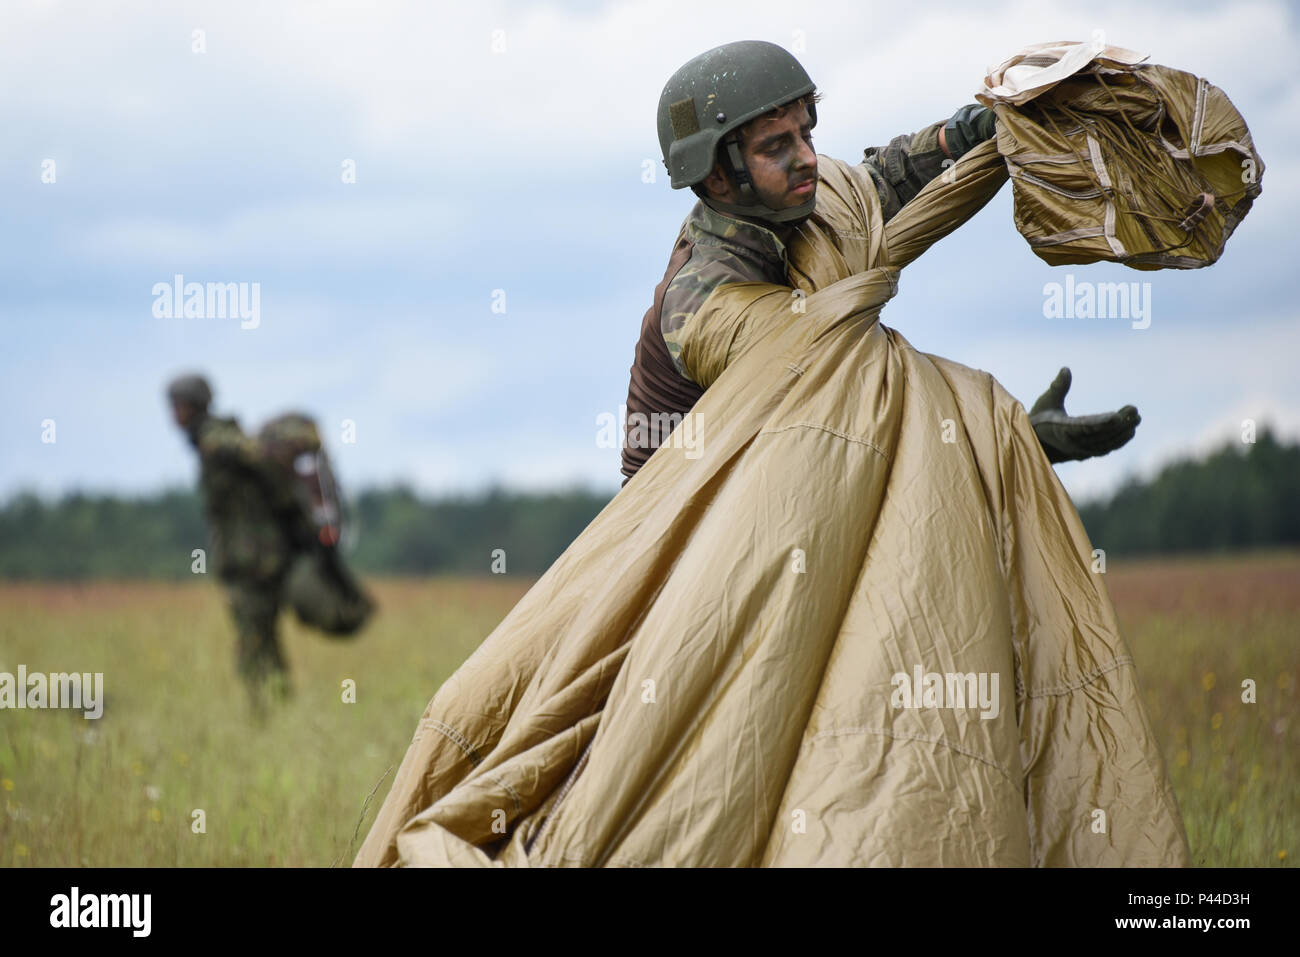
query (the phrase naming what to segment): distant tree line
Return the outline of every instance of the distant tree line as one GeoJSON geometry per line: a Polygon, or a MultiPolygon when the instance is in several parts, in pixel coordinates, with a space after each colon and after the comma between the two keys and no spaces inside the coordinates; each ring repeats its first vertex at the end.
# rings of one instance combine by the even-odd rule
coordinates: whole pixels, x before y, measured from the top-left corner
{"type": "Polygon", "coordinates": [[[1108,499],[1083,505],[1079,511],[1092,543],[1111,555],[1237,550],[1300,545],[1300,445],[1281,444],[1270,429],[1263,428],[1254,443],[1229,442],[1203,460],[1183,460],[1165,466],[1151,482],[1129,481],[1108,499]]]}
{"type": "Polygon", "coordinates": [[[197,493],[189,491],[169,491],[155,496],[126,498],[73,493],[55,502],[46,502],[30,492],[13,497],[0,511],[0,579],[177,578],[190,575],[191,550],[207,546],[207,533],[197,493]]]}
{"type": "MultiPolygon", "coordinates": [[[[424,499],[405,487],[364,491],[349,508],[356,546],[346,551],[350,563],[362,573],[421,575],[440,572],[487,574],[497,569],[509,575],[536,576],[546,570],[609,501],[609,494],[583,490],[529,494],[490,490],[477,495],[424,499]]],[[[170,491],[153,496],[132,498],[74,493],[50,503],[31,493],[18,494],[0,509],[0,579],[189,578],[192,550],[209,545],[200,496],[195,491],[170,491]]]]}
{"type": "MultiPolygon", "coordinates": [[[[1300,545],[1300,445],[1283,445],[1265,428],[1254,444],[1230,443],[1201,461],[1185,460],[1167,466],[1151,482],[1131,481],[1106,500],[1084,504],[1079,511],[1093,543],[1111,555],[1229,550],[1300,545]]],[[[547,569],[609,501],[609,494],[585,490],[524,494],[493,489],[479,494],[429,499],[401,487],[365,490],[351,505],[357,540],[348,557],[360,572],[372,574],[490,573],[494,562],[509,575],[537,576],[547,569]]],[[[192,550],[208,545],[199,497],[193,491],[170,491],[138,498],[75,494],[50,502],[27,492],[0,506],[0,579],[188,578],[192,550]]]]}
{"type": "Polygon", "coordinates": [[[374,573],[425,574],[436,572],[490,573],[496,560],[503,561],[505,574],[537,576],[546,570],[609,502],[611,495],[581,489],[541,494],[509,493],[494,489],[481,494],[425,500],[406,488],[365,491],[357,500],[352,514],[357,524],[357,545],[350,558],[360,570],[374,573]]]}

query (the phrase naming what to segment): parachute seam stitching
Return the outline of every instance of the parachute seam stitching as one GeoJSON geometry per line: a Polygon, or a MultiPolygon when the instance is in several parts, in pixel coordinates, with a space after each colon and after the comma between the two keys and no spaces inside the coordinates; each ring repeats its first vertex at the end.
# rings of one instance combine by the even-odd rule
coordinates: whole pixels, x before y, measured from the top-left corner
{"type": "Polygon", "coordinates": [[[481,762],[482,758],[474,747],[459,732],[440,721],[427,722],[428,727],[442,735],[456,745],[475,766],[481,762]]]}
{"type": "Polygon", "coordinates": [[[888,459],[889,455],[883,450],[865,439],[821,424],[810,422],[796,422],[788,425],[775,428],[762,428],[759,434],[774,434],[795,429],[810,429],[822,431],[852,442],[864,445],[876,452],[884,458],[888,459]]]}
{"type": "Polygon", "coordinates": [[[941,745],[996,769],[1014,783],[1017,779],[1011,772],[1000,764],[969,749],[953,743],[942,736],[929,736],[891,731],[887,729],[863,726],[829,730],[817,733],[809,742],[810,745],[823,738],[846,736],[852,734],[869,733],[901,740],[917,741],[941,745]]]}
{"type": "Polygon", "coordinates": [[[1095,188],[1077,191],[1067,190],[1045,181],[1023,170],[1009,171],[1012,178],[1023,183],[1027,183],[1055,193],[1069,199],[1092,199],[1103,196],[1102,192],[1095,188]]]}
{"type": "Polygon", "coordinates": [[[1134,660],[1130,655],[1118,656],[1106,665],[1100,666],[1085,674],[1076,681],[1030,692],[1026,687],[1026,697],[1031,698],[1053,696],[1060,696],[1080,689],[1094,682],[1103,675],[1134,664],[1134,660]]]}
{"type": "Polygon", "coordinates": [[[522,802],[520,796],[510,785],[493,774],[487,772],[486,776],[509,794],[514,804],[514,810],[519,811],[522,807],[522,802]]]}

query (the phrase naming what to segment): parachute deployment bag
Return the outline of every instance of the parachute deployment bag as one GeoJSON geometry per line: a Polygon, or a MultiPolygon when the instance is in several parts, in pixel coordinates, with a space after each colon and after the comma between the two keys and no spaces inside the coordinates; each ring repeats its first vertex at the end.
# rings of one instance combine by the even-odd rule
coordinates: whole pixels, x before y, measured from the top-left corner
{"type": "Polygon", "coordinates": [[[1042,44],[1026,48],[990,72],[976,98],[998,114],[997,145],[1012,178],[1016,226],[1040,258],[1052,265],[1116,261],[1137,269],[1202,268],[1218,260],[1229,237],[1260,194],[1263,165],[1245,122],[1224,92],[1203,78],[1165,66],[1141,63],[1146,57],[1121,48],[1068,44],[1042,44]]]}

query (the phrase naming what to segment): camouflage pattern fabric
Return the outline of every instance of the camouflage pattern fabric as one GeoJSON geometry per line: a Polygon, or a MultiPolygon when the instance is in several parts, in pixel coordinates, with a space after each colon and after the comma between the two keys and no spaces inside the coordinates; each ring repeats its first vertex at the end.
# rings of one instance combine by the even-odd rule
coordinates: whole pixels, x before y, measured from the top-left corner
{"type": "MultiPolygon", "coordinates": [[[[728,216],[698,201],[687,220],[685,233],[694,245],[692,256],[665,290],[660,325],[673,363],[681,375],[687,376],[680,360],[682,330],[716,287],[726,282],[760,281],[789,286],[785,245],[772,230],[757,223],[728,216]]],[[[968,104],[950,118],[932,124],[915,133],[897,136],[886,146],[866,149],[863,161],[879,194],[884,220],[888,221],[932,180],[943,172],[948,157],[939,143],[939,130],[945,128],[945,139],[955,159],[994,134],[994,113],[979,104],[968,104]]]]}
{"type": "Polygon", "coordinates": [[[201,466],[201,486],[212,539],[214,565],[220,578],[226,581],[269,581],[283,576],[297,546],[314,538],[301,508],[295,483],[263,455],[260,445],[241,430],[236,420],[204,415],[192,423],[190,434],[199,454],[201,466]]]}
{"type": "Polygon", "coordinates": [[[687,322],[699,309],[715,288],[725,282],[762,281],[777,284],[787,284],[787,262],[785,245],[772,230],[753,222],[734,218],[698,201],[687,220],[686,232],[693,245],[691,256],[665,290],[661,313],[661,329],[674,365],[680,374],[689,378],[680,360],[681,345],[679,338],[687,322]]]}
{"type": "Polygon", "coordinates": [[[953,162],[984,140],[995,135],[995,113],[979,104],[970,104],[963,107],[948,120],[932,124],[914,134],[895,137],[888,146],[871,148],[864,151],[864,165],[870,173],[880,198],[884,221],[888,222],[932,180],[951,164],[939,142],[939,130],[945,129],[945,140],[953,162]]]}
{"type": "Polygon", "coordinates": [[[228,584],[228,598],[237,633],[237,669],[241,677],[251,685],[259,685],[271,676],[285,673],[287,669],[278,638],[277,619],[280,606],[281,580],[273,579],[232,582],[228,584]]]}

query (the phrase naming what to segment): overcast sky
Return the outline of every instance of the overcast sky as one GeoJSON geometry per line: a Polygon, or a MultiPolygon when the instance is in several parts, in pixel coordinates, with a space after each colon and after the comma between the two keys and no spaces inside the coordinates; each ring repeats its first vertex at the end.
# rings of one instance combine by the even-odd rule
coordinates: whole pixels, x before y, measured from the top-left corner
{"type": "Polygon", "coordinates": [[[1075,372],[1068,410],[1093,413],[1135,403],[1144,418],[1133,443],[1105,459],[1057,468],[1076,498],[1107,492],[1126,476],[1235,434],[1248,416],[1300,438],[1300,330],[1294,298],[1300,98],[1295,10],[1286,2],[1182,3],[1014,2],[994,4],[611,2],[533,3],[268,2],[9,2],[0,7],[0,166],[5,212],[0,252],[0,498],[21,489],[143,492],[194,481],[193,455],[168,420],[161,389],[172,373],[202,368],[217,386],[217,407],[250,426],[291,407],[317,414],[347,486],[406,481],[427,492],[474,489],[490,482],[533,488],[578,483],[610,491],[619,488],[619,451],[597,446],[597,417],[623,402],[639,324],[694,195],[670,189],[659,159],[653,114],[665,79],[687,58],[731,39],[766,39],[793,49],[822,91],[816,149],[856,163],[865,149],[948,116],[975,94],[986,69],[1032,42],[1088,38],[1092,32],[1221,86],[1246,119],[1266,165],[1262,196],[1214,268],[1140,273],[1113,265],[1049,269],[1014,229],[1010,185],[968,224],[908,268],[882,318],[918,348],[988,370],[1028,406],[1063,364],[1075,372]],[[1043,283],[1075,279],[1151,282],[1151,327],[1135,331],[1127,319],[1044,319],[1043,283]],[[258,283],[261,321],[156,317],[153,287],[179,274],[187,281],[258,283]],[[355,422],[356,444],[341,442],[343,420],[355,422]],[[43,420],[55,421],[56,442],[41,442],[43,420]],[[505,312],[493,312],[494,290],[504,290],[505,312]]]}

